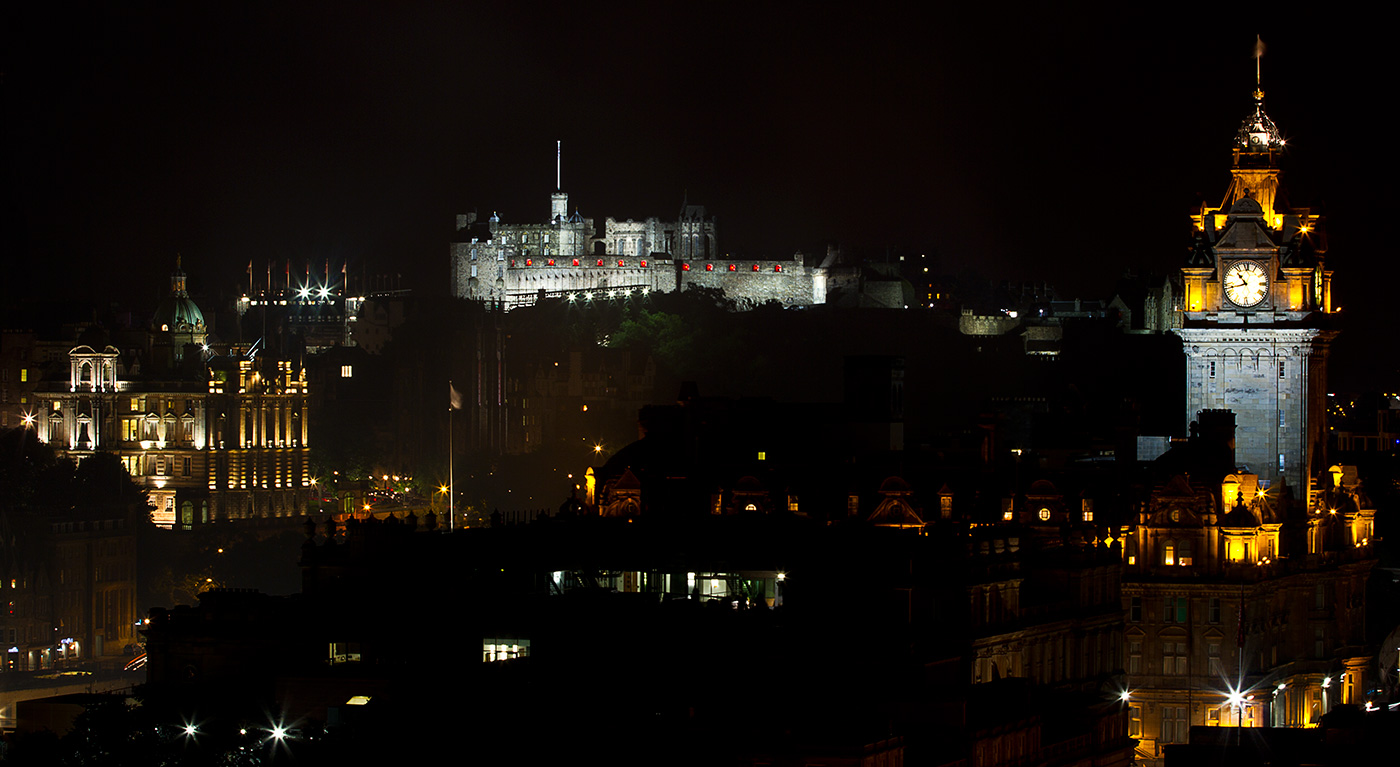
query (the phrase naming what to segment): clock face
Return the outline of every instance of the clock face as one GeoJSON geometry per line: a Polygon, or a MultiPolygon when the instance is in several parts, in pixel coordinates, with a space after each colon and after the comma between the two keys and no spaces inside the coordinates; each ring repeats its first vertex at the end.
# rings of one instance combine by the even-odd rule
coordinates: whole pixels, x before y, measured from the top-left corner
{"type": "Polygon", "coordinates": [[[1225,271],[1224,288],[1226,296],[1231,302],[1240,307],[1252,307],[1262,302],[1268,293],[1268,278],[1264,270],[1258,263],[1250,261],[1241,261],[1233,264],[1225,271]]]}

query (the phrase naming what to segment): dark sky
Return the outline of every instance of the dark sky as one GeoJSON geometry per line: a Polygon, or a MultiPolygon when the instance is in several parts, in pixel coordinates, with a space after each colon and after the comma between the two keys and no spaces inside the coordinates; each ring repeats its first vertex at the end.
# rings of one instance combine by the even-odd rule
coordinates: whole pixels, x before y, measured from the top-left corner
{"type": "Polygon", "coordinates": [[[173,255],[181,252],[197,293],[240,285],[249,259],[329,260],[402,275],[407,287],[442,290],[454,213],[498,210],[505,222],[543,222],[553,184],[555,139],[564,141],[564,188],[586,217],[672,216],[686,197],[719,216],[722,249],[735,253],[785,255],[835,238],[856,247],[935,252],[948,272],[970,262],[997,279],[1050,280],[1065,292],[1097,296],[1126,268],[1163,271],[1180,263],[1188,208],[1202,198],[1218,203],[1228,181],[1229,141],[1250,106],[1254,34],[1269,46],[1263,65],[1268,110],[1290,141],[1286,180],[1293,203],[1322,206],[1329,215],[1340,304],[1382,298],[1374,272],[1394,260],[1385,230],[1395,206],[1389,104],[1395,60],[1368,30],[1389,28],[1394,18],[1328,18],[1325,5],[1311,16],[1245,17],[1186,5],[1164,15],[976,4],[898,12],[872,5],[747,7],[718,4],[314,3],[198,2],[134,11],[127,2],[5,10],[3,28],[4,246],[11,279],[92,298],[118,290],[140,305],[163,293],[173,255]]]}

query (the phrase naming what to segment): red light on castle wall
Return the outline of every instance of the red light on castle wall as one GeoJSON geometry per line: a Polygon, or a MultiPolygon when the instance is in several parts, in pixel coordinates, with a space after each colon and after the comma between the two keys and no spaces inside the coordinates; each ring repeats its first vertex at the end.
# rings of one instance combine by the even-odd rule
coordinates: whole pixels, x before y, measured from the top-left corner
{"type": "Polygon", "coordinates": [[[532,259],[526,259],[525,265],[528,267],[528,266],[532,266],[532,259]]]}
{"type": "Polygon", "coordinates": [[[572,266],[576,267],[580,266],[580,262],[579,259],[573,259],[572,262],[572,266]]]}
{"type": "Polygon", "coordinates": [[[550,259],[546,262],[548,266],[555,266],[555,259],[550,259]]]}
{"type": "Polygon", "coordinates": [[[623,259],[619,259],[617,263],[618,267],[624,267],[625,263],[623,259]]]}
{"type": "Polygon", "coordinates": [[[640,267],[645,268],[647,267],[647,261],[643,260],[641,261],[640,262],[640,267]]]}
{"type": "Polygon", "coordinates": [[[515,267],[516,264],[514,259],[511,259],[509,263],[510,267],[515,267]]]}
{"type": "Polygon", "coordinates": [[[737,266],[734,264],[730,264],[728,267],[728,271],[733,272],[737,271],[737,266]]]}
{"type": "Polygon", "coordinates": [[[715,269],[714,268],[713,264],[706,264],[706,271],[711,272],[715,269]]]}
{"type": "Polygon", "coordinates": [[[782,270],[782,265],[779,264],[774,266],[774,271],[777,272],[781,272],[782,270]]]}
{"type": "Polygon", "coordinates": [[[682,271],[689,271],[691,266],[687,263],[683,263],[682,266],[682,271]]]}
{"type": "Polygon", "coordinates": [[[603,259],[598,259],[596,265],[601,268],[604,264],[604,263],[603,259]]]}
{"type": "Polygon", "coordinates": [[[752,266],[752,270],[753,272],[757,272],[760,270],[759,265],[755,264],[753,265],[752,266]]]}

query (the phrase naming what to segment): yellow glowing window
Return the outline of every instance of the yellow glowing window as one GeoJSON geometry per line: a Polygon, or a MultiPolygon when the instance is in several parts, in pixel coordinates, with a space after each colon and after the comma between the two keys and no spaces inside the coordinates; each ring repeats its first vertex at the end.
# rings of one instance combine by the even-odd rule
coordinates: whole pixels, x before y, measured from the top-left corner
{"type": "Polygon", "coordinates": [[[762,461],[766,461],[766,451],[757,451],[757,460],[762,461]]]}

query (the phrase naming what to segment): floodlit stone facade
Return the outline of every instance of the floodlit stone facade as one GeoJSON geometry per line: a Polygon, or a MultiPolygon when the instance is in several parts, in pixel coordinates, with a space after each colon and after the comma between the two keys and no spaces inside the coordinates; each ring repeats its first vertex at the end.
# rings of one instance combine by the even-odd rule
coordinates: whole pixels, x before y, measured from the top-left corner
{"type": "Polygon", "coordinates": [[[596,230],[593,219],[567,213],[568,194],[557,190],[551,197],[551,220],[540,224],[503,224],[495,213],[484,223],[471,213],[457,216],[457,241],[451,244],[451,285],[454,296],[501,305],[507,310],[532,304],[541,298],[587,301],[656,291],[669,292],[696,286],[721,289],[743,309],[774,301],[790,307],[825,303],[830,290],[857,285],[856,270],[835,268],[834,251],[817,265],[807,265],[801,252],[788,259],[736,260],[723,257],[718,247],[716,224],[701,205],[684,205],[676,221],[605,219],[601,234],[596,230]]]}

